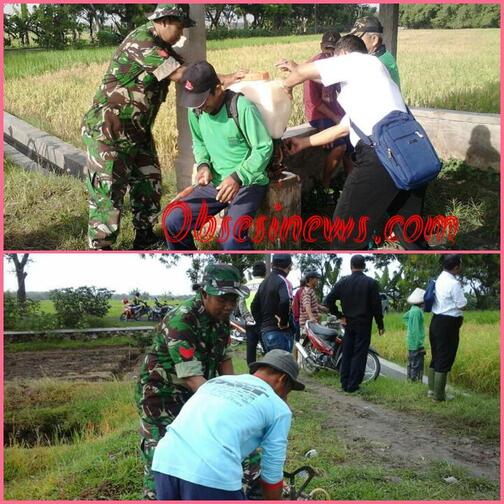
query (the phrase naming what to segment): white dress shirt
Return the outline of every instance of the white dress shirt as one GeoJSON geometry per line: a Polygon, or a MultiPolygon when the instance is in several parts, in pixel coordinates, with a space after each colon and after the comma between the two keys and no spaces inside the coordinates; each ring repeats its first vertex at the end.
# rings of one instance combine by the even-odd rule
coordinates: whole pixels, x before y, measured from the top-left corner
{"type": "Polygon", "coordinates": [[[467,300],[463,292],[461,285],[454,275],[444,270],[438,277],[436,281],[435,292],[435,299],[432,310],[434,314],[440,314],[455,317],[459,317],[463,316],[462,308],[464,308],[467,304],[467,300]]]}
{"type": "MultiPolygon", "coordinates": [[[[320,74],[322,85],[327,86],[337,83],[341,84],[341,91],[338,96],[338,101],[346,112],[346,116],[340,121],[344,125],[349,125],[349,118],[365,135],[371,135],[374,125],[391,112],[395,110],[406,112],[406,108],[399,88],[391,78],[388,70],[376,56],[354,52],[315,61],[314,63],[320,74]]],[[[360,138],[354,130],[350,127],[350,142],[355,146],[360,138]]]]}

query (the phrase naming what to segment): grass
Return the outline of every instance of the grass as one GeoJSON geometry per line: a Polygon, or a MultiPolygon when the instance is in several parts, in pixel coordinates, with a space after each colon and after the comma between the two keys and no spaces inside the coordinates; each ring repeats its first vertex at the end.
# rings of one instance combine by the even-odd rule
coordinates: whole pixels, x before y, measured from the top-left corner
{"type": "MultiPolygon", "coordinates": [[[[496,311],[469,311],[464,314],[464,323],[461,329],[459,347],[456,360],[449,379],[451,384],[476,392],[487,393],[497,396],[500,389],[500,313],[496,311]]],[[[390,313],[385,316],[385,325],[386,331],[383,337],[373,336],[372,344],[384,358],[403,365],[407,363],[406,332],[402,320],[402,314],[396,313],[390,313]]],[[[430,363],[430,350],[428,331],[431,315],[425,313],[425,347],[427,351],[426,366],[430,363]]]]}
{"type": "MultiPolygon", "coordinates": [[[[5,384],[5,421],[8,428],[24,429],[25,436],[34,442],[29,445],[16,441],[4,449],[5,499],[50,499],[139,499],[142,473],[138,449],[137,420],[134,404],[132,383],[123,382],[101,383],[66,383],[47,380],[5,384]]],[[[414,499],[496,499],[499,492],[498,483],[470,476],[463,469],[435,460],[417,467],[389,467],[366,445],[350,444],[338,437],[334,429],[323,427],[329,416],[314,387],[310,387],[310,393],[289,395],[289,404],[293,411],[293,422],[290,434],[286,469],[291,470],[307,463],[303,455],[309,449],[316,447],[319,455],[308,462],[317,470],[317,477],[309,488],[321,487],[328,491],[331,499],[395,499],[399,500],[414,499]],[[459,479],[458,485],[446,485],[441,478],[451,474],[459,479]]],[[[404,383],[381,379],[365,388],[365,399],[387,405],[395,409],[429,417],[433,421],[441,421],[449,434],[464,429],[464,436],[480,433],[479,438],[495,439],[499,432],[498,400],[484,396],[462,397],[450,404],[434,405],[429,401],[419,399],[421,386],[408,388],[404,383]]],[[[335,375],[319,374],[317,379],[328,385],[335,385],[335,375]]],[[[236,357],[234,361],[236,372],[246,372],[244,359],[236,357]]]]}

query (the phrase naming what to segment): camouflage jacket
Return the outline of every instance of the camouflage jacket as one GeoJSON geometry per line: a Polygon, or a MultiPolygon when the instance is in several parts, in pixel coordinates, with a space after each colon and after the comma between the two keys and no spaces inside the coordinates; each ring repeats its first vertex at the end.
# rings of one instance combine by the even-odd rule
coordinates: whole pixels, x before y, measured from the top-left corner
{"type": "Polygon", "coordinates": [[[151,128],[160,107],[166,98],[170,81],[167,77],[184,62],[170,46],[154,34],[154,24],[150,21],[129,34],[116,51],[94,98],[92,107],[84,116],[83,127],[88,133],[96,136],[98,140],[111,144],[130,144],[142,143],[150,140],[151,128]]]}
{"type": "Polygon", "coordinates": [[[159,331],[155,334],[152,347],[148,351],[141,369],[139,379],[139,389],[137,398],[140,407],[143,401],[151,397],[157,396],[167,397],[173,394],[176,390],[185,389],[184,379],[193,376],[203,375],[207,380],[217,376],[220,363],[229,358],[230,328],[228,322],[217,322],[205,311],[200,293],[190,300],[184,303],[167,315],[159,327],[159,331]]]}

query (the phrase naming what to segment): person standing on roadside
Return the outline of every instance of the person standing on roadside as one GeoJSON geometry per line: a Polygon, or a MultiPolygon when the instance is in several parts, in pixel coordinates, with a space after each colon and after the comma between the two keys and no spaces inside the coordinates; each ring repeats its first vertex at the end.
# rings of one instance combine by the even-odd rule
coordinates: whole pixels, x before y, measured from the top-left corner
{"type": "Polygon", "coordinates": [[[340,374],[342,389],[346,392],[353,393],[358,391],[363,380],[365,372],[367,357],[371,339],[372,323],[374,317],[381,337],[385,332],[383,320],[382,307],[378,282],[364,274],[365,260],[362,255],[353,255],[350,262],[352,274],[338,281],[325,299],[324,304],[328,307],[330,312],[340,318],[344,317],[346,323],[340,374]],[[338,310],[335,304],[338,299],[341,303],[342,313],[338,310]]]}
{"type": "Polygon", "coordinates": [[[291,324],[291,314],[292,286],[287,278],[292,266],[292,259],[290,254],[274,254],[272,260],[272,271],[261,284],[251,306],[252,315],[256,321],[260,321],[262,338],[267,352],[274,349],[281,349],[291,352],[293,345],[293,334],[291,324]]]}
{"type": "Polygon", "coordinates": [[[463,311],[467,305],[467,301],[460,283],[456,277],[462,272],[462,256],[458,254],[443,255],[443,270],[436,280],[435,289],[435,299],[432,308],[432,317],[429,329],[429,335],[432,357],[428,372],[429,390],[428,395],[436,401],[444,401],[452,398],[445,393],[448,374],[454,363],[459,345],[460,329],[463,323],[463,311]]]}
{"type": "Polygon", "coordinates": [[[254,319],[251,313],[251,306],[260,285],[264,279],[267,271],[265,261],[260,261],[253,264],[252,274],[253,278],[246,283],[246,287],[249,289],[250,293],[247,298],[240,298],[238,305],[239,306],[240,316],[244,318],[246,326],[246,346],[247,350],[246,355],[247,364],[249,364],[256,361],[257,347],[260,340],[260,328],[254,319]]]}

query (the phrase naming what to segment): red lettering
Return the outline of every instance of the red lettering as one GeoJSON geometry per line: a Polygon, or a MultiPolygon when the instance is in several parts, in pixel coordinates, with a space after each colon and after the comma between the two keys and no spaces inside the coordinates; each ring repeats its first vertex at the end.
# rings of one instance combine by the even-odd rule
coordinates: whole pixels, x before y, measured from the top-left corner
{"type": "Polygon", "coordinates": [[[267,234],[268,240],[272,242],[276,241],[278,237],[279,225],[279,220],[274,215],[271,219],[271,222],[268,228],[267,234]]]}
{"type": "Polygon", "coordinates": [[[280,231],[280,238],[281,242],[287,242],[291,226],[293,228],[292,233],[292,237],[293,241],[298,242],[302,231],[303,226],[303,222],[302,218],[298,215],[294,215],[283,219],[280,231]]]}
{"type": "Polygon", "coordinates": [[[385,225],[384,232],[384,237],[386,241],[393,242],[397,242],[399,239],[394,233],[393,229],[396,225],[403,226],[404,222],[404,217],[399,215],[395,215],[388,219],[385,225]]]}
{"type": "Polygon", "coordinates": [[[362,216],[359,218],[358,229],[358,235],[356,239],[355,237],[355,242],[358,243],[362,243],[366,240],[367,236],[367,227],[369,219],[370,218],[366,216],[362,216]]]}
{"type": "Polygon", "coordinates": [[[197,219],[194,226],[194,238],[199,241],[203,243],[207,243],[211,241],[215,237],[217,226],[217,222],[214,216],[208,216],[208,206],[205,200],[203,198],[201,207],[199,211],[197,219]]]}
{"type": "Polygon", "coordinates": [[[355,224],[353,217],[348,219],[349,220],[344,220],[338,217],[335,218],[333,222],[327,217],[324,220],[324,224],[323,235],[325,240],[330,243],[337,239],[342,242],[346,241],[353,231],[355,224]]]}
{"type": "Polygon", "coordinates": [[[317,215],[313,215],[308,218],[305,223],[303,227],[303,238],[306,242],[310,243],[314,243],[318,239],[313,237],[312,236],[312,232],[320,228],[324,225],[324,220],[321,216],[317,215]]]}
{"type": "Polygon", "coordinates": [[[229,222],[230,224],[231,218],[229,215],[226,215],[222,218],[221,225],[219,236],[216,241],[219,243],[223,243],[227,241],[230,235],[229,222]]]}
{"type": "Polygon", "coordinates": [[[235,223],[233,227],[233,235],[236,242],[240,243],[244,243],[247,239],[247,233],[244,231],[251,228],[255,220],[250,216],[246,215],[244,216],[240,216],[235,223]]]}
{"type": "Polygon", "coordinates": [[[403,236],[405,241],[409,243],[415,242],[419,239],[422,234],[424,224],[423,220],[420,215],[411,215],[406,221],[403,228],[403,236]],[[413,235],[409,235],[408,228],[413,224],[416,226],[413,235]]]}
{"type": "Polygon", "coordinates": [[[163,212],[162,217],[162,227],[165,238],[168,242],[173,243],[178,243],[185,239],[190,231],[190,227],[192,220],[192,213],[190,208],[188,204],[181,201],[177,201],[166,206],[163,212]],[[172,211],[177,209],[181,210],[184,218],[181,230],[173,238],[170,234],[167,228],[166,223],[168,217],[172,211]]]}
{"type": "Polygon", "coordinates": [[[254,235],[251,239],[251,241],[255,244],[261,243],[264,239],[265,238],[266,222],[267,218],[265,215],[261,215],[256,219],[255,224],[255,231],[254,235]]]}

